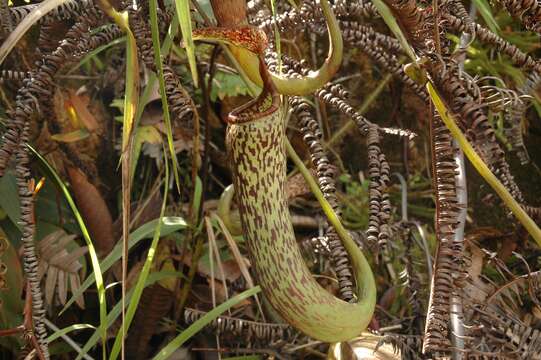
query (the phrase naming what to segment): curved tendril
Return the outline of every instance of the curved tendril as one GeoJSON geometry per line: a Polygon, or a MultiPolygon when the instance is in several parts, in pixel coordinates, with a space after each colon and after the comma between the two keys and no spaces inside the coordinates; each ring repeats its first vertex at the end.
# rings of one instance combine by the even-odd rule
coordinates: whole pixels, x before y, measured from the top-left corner
{"type": "Polygon", "coordinates": [[[231,206],[234,195],[234,188],[233,183],[225,188],[219,200],[218,205],[217,211],[218,215],[221,219],[230,233],[234,236],[238,236],[243,234],[242,229],[240,223],[240,219],[235,219],[232,215],[232,211],[231,206]]]}
{"type": "MultiPolygon", "coordinates": [[[[327,0],[321,0],[321,5],[326,22],[329,35],[329,49],[327,58],[321,68],[315,71],[311,71],[308,75],[298,78],[292,78],[271,72],[270,77],[278,93],[285,95],[293,95],[300,96],[307,95],[324,86],[334,75],[338,70],[341,64],[343,55],[343,41],[338,22],[327,0]]],[[[222,28],[218,27],[202,29],[198,29],[193,32],[193,39],[220,42],[229,45],[231,51],[250,79],[259,86],[263,86],[264,79],[260,76],[260,58],[268,44],[266,35],[261,29],[251,26],[243,26],[234,28],[222,28]]]]}
{"type": "Polygon", "coordinates": [[[315,71],[311,71],[308,75],[300,78],[289,78],[285,76],[276,74],[271,74],[272,80],[280,94],[289,95],[295,95],[300,96],[307,95],[322,87],[331,80],[334,75],[338,70],[342,62],[343,52],[343,41],[338,22],[327,0],[321,0],[321,4],[324,16],[327,24],[327,28],[329,35],[329,49],[327,58],[321,68],[315,71]]]}

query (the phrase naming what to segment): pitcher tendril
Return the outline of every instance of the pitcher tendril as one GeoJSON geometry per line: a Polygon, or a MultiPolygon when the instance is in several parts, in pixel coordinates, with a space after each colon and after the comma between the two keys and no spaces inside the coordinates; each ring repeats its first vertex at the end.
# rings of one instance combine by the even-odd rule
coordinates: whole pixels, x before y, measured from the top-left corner
{"type": "MultiPolygon", "coordinates": [[[[327,0],[321,0],[321,6],[327,25],[327,30],[329,34],[329,49],[327,58],[321,68],[316,71],[311,71],[305,76],[297,78],[290,78],[284,75],[270,73],[271,80],[279,93],[285,95],[295,95],[300,96],[307,95],[324,86],[333,76],[341,65],[343,53],[343,39],[337,20],[327,0]]],[[[252,82],[263,87],[263,81],[259,69],[259,54],[266,48],[267,40],[265,33],[261,29],[251,26],[243,26],[232,29],[228,28],[216,28],[198,29],[193,32],[193,40],[202,40],[219,41],[229,45],[233,54],[252,82]]]]}

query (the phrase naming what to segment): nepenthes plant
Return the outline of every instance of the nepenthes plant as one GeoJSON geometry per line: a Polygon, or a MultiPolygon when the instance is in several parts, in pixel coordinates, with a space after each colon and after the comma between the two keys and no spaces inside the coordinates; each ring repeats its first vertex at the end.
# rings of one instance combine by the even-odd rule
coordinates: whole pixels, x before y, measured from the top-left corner
{"type": "MultiPolygon", "coordinates": [[[[354,268],[357,282],[357,303],[351,304],[333,297],[316,282],[305,264],[296,242],[285,195],[286,156],[285,149],[285,133],[286,119],[277,84],[282,92],[302,94],[300,88],[309,93],[312,83],[325,83],[327,79],[319,75],[297,79],[289,90],[287,81],[278,81],[270,75],[262,58],[265,42],[264,34],[257,36],[254,29],[244,28],[236,31],[213,29],[203,33],[196,33],[195,38],[209,38],[209,33],[213,33],[215,38],[227,39],[236,46],[248,47],[258,56],[260,77],[263,90],[257,98],[229,114],[226,141],[233,173],[243,231],[247,239],[254,270],[267,300],[283,319],[309,336],[323,341],[332,342],[344,341],[358,335],[366,328],[374,310],[376,295],[375,283],[367,260],[350,237],[344,239],[354,268]],[[250,39],[245,43],[239,43],[238,39],[250,39]]],[[[336,63],[342,49],[333,42],[331,34],[331,47],[330,54],[321,73],[328,77],[333,75],[327,63],[336,63]]],[[[336,35],[337,28],[329,32],[336,35]]],[[[330,6],[325,1],[328,12],[330,6]]]]}
{"type": "Polygon", "coordinates": [[[355,358],[354,353],[370,351],[406,359],[539,358],[541,351],[539,276],[540,206],[538,192],[539,93],[541,65],[538,54],[540,7],[536,1],[380,0],[282,0],[138,1],[48,0],[40,3],[0,0],[0,331],[0,357],[164,359],[177,351],[226,353],[249,358],[355,358]]]}

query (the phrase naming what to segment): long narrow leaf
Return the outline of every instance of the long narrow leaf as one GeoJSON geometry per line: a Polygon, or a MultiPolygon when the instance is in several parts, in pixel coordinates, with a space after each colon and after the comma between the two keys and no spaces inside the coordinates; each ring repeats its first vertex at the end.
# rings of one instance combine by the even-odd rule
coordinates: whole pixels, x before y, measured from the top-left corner
{"type": "Polygon", "coordinates": [[[164,77],[160,42],[159,33],[157,11],[157,0],[150,0],[149,3],[150,19],[152,38],[154,52],[154,61],[156,66],[162,104],[164,119],[166,126],[166,132],[168,143],[169,152],[172,160],[173,172],[178,191],[180,192],[180,187],[179,168],[174,147],[172,131],[171,121],[167,96],[165,89],[165,82],[164,77]]]}
{"type": "Polygon", "coordinates": [[[107,324],[107,310],[105,294],[105,290],[102,272],[96,251],[87,228],[81,215],[78,210],[76,205],[67,188],[56,172],[40,154],[34,148],[27,144],[29,148],[52,175],[55,180],[62,191],[66,200],[71,208],[78,223],[88,248],[88,251],[90,255],[92,268],[97,289],[100,312],[100,326],[99,328],[103,341],[105,341],[107,324]]]}
{"type": "Polygon", "coordinates": [[[178,19],[181,29],[184,45],[186,49],[188,60],[192,74],[192,78],[196,87],[198,86],[198,76],[196,64],[195,53],[195,47],[192,36],[192,27],[190,13],[190,6],[188,0],[174,0],[175,8],[178,19]]]}
{"type": "Polygon", "coordinates": [[[413,62],[416,62],[416,56],[414,52],[393,15],[390,10],[385,3],[381,0],[372,0],[372,2],[377,9],[379,14],[396,37],[400,42],[404,50],[413,62]]]}
{"type": "MultiPolygon", "coordinates": [[[[154,233],[155,229],[160,222],[162,230],[161,235],[165,236],[174,232],[178,231],[187,227],[186,221],[180,217],[163,217],[162,220],[156,219],[146,223],[130,234],[130,238],[128,244],[128,248],[130,249],[142,240],[147,238],[154,233]]],[[[118,243],[111,252],[99,265],[104,273],[122,257],[122,244],[118,243]]],[[[68,309],[76,300],[80,296],[93,284],[95,280],[93,276],[89,276],[77,290],[73,294],[59,314],[60,315],[68,309]]]]}
{"type": "MultiPolygon", "coordinates": [[[[136,114],[134,121],[134,127],[137,127],[140,122],[141,117],[146,106],[149,102],[150,96],[153,93],[155,81],[157,80],[157,75],[151,71],[148,79],[144,89],[140,97],[136,114]]],[[[160,52],[162,54],[168,54],[172,46],[173,42],[172,40],[176,35],[178,31],[178,21],[176,17],[173,17],[171,24],[170,24],[168,33],[161,47],[160,52]]],[[[135,169],[137,165],[138,156],[134,156],[132,162],[132,169],[135,169]]],[[[175,163],[174,165],[173,171],[178,173],[178,168],[175,168],[175,163]]],[[[176,187],[179,187],[178,183],[176,187]]],[[[164,112],[165,114],[165,107],[164,112]]]]}
{"type": "Polygon", "coordinates": [[[96,329],[95,327],[89,324],[76,324],[60,329],[52,334],[48,337],[46,339],[47,343],[51,343],[57,339],[71,332],[76,330],[91,329],[96,329]]]}
{"type": "MultiPolygon", "coordinates": [[[[173,277],[181,277],[184,275],[180,272],[172,271],[162,271],[150,274],[145,284],[145,288],[163,279],[173,277]]],[[[100,337],[98,332],[95,332],[84,345],[81,354],[79,354],[76,360],[82,359],[82,356],[90,351],[90,349],[96,345],[100,337]]],[[[122,302],[118,302],[109,313],[107,316],[108,323],[113,324],[120,314],[122,309],[122,302]]],[[[128,292],[126,296],[126,300],[130,300],[133,293],[133,289],[128,292]]]]}
{"type": "MultiPolygon", "coordinates": [[[[137,110],[138,100],[139,95],[138,91],[139,73],[139,68],[136,42],[134,36],[128,26],[126,32],[127,39],[126,46],[126,77],[124,102],[123,123],[122,148],[124,154],[132,137],[133,132],[135,115],[137,110]]],[[[127,23],[127,12],[126,15],[126,27],[127,23]]]]}
{"type": "Polygon", "coordinates": [[[24,18],[10,34],[0,47],[0,66],[7,56],[22,37],[30,28],[33,25],[49,12],[68,1],[69,0],[45,0],[40,3],[27,15],[24,18]]]}
{"type": "Polygon", "coordinates": [[[451,133],[453,137],[459,144],[464,153],[478,172],[500,197],[530,234],[540,247],[541,245],[541,231],[537,225],[522,208],[498,179],[479,156],[456,124],[453,118],[448,111],[445,104],[432,84],[428,81],[427,89],[434,104],[443,121],[451,133]]]}
{"type": "Polygon", "coordinates": [[[261,287],[256,286],[237,295],[227,301],[216,307],[191,325],[174,339],[155,356],[152,360],[162,360],[166,359],[175,351],[194,335],[201,330],[201,329],[214,320],[224,312],[244,300],[256,294],[261,291],[261,287]]]}
{"type": "MultiPolygon", "coordinates": [[[[133,150],[133,140],[135,132],[135,118],[139,96],[138,92],[139,88],[139,67],[136,41],[133,33],[130,28],[127,11],[120,13],[114,9],[111,3],[107,0],[100,0],[99,4],[103,11],[114,20],[117,25],[123,30],[127,37],[126,50],[125,90],[124,99],[122,141],[121,171],[122,181],[122,241],[123,245],[122,268],[122,303],[124,304],[126,295],[126,288],[128,245],[128,237],[130,218],[131,192],[131,161],[133,150]]],[[[122,332],[121,343],[124,350],[125,332],[122,332]]],[[[122,321],[124,321],[124,306],[122,308],[122,321]]],[[[103,345],[105,353],[105,339],[103,339],[103,345]]]]}
{"type": "MultiPolygon", "coordinates": [[[[158,225],[155,230],[152,242],[150,247],[142,270],[139,276],[127,311],[125,320],[123,324],[124,333],[127,333],[136,311],[145,286],[158,245],[161,232],[161,220],[164,216],[167,199],[169,180],[169,168],[167,158],[164,162],[165,166],[165,173],[164,192],[158,225]]],[[[118,334],[117,334],[109,359],[110,360],[116,360],[121,348],[121,341],[122,337],[118,334]]],[[[119,333],[123,330],[120,328],[119,333]]]]}
{"type": "Polygon", "coordinates": [[[486,0],[472,0],[479,11],[480,14],[485,21],[490,30],[496,34],[499,34],[501,30],[498,23],[497,22],[492,13],[491,10],[490,6],[486,0]]]}
{"type": "Polygon", "coordinates": [[[70,69],[67,73],[68,75],[73,73],[92,58],[99,54],[100,53],[111,47],[113,47],[121,43],[126,41],[126,37],[124,36],[114,40],[95,49],[89,52],[79,61],[77,65],[70,69]]]}

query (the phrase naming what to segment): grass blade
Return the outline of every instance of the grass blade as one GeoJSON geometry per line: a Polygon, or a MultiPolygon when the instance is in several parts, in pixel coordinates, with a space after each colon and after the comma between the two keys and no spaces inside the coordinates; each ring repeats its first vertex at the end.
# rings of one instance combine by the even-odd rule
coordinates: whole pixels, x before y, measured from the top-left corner
{"type": "Polygon", "coordinates": [[[180,26],[184,45],[186,49],[189,65],[191,70],[192,78],[196,87],[198,87],[198,76],[196,64],[195,53],[195,47],[192,36],[192,27],[190,13],[190,6],[188,0],[174,0],[176,13],[180,26]]]}
{"type": "Polygon", "coordinates": [[[261,291],[261,287],[257,286],[240,293],[229,300],[216,307],[191,325],[174,339],[155,356],[152,360],[162,360],[166,359],[177,349],[209,323],[218,317],[224,312],[244,300],[256,294],[261,291]]]}
{"type": "Polygon", "coordinates": [[[490,30],[496,34],[499,34],[501,30],[491,11],[491,7],[486,0],[473,0],[473,2],[490,30]]]}
{"type": "Polygon", "coordinates": [[[154,61],[158,73],[156,74],[159,81],[159,85],[164,119],[166,126],[166,132],[168,143],[169,152],[172,160],[173,172],[178,191],[180,192],[180,187],[179,168],[173,142],[172,128],[167,96],[165,89],[165,83],[163,75],[163,68],[159,35],[157,12],[157,0],[150,0],[149,5],[150,19],[152,38],[154,52],[154,61]]]}
{"type": "Polygon", "coordinates": [[[68,1],[69,0],[45,0],[40,3],[27,15],[24,18],[14,30],[10,34],[0,47],[0,66],[7,56],[9,54],[16,44],[30,28],[33,25],[49,12],[53,10],[57,7],[68,1]]]}
{"type": "MultiPolygon", "coordinates": [[[[127,39],[126,46],[126,60],[124,106],[123,118],[121,168],[122,178],[122,241],[123,245],[122,268],[122,301],[124,305],[126,294],[126,288],[128,245],[128,239],[130,216],[131,174],[131,161],[133,150],[133,144],[135,116],[137,111],[138,97],[139,69],[137,49],[137,45],[133,33],[130,28],[127,11],[120,13],[116,10],[108,0],[100,0],[99,5],[106,14],[113,19],[126,35],[127,39]]],[[[122,332],[121,344],[124,359],[124,346],[125,332],[122,332]]],[[[125,306],[122,306],[122,321],[123,325],[125,316],[124,311],[125,306]]]]}
{"type": "MultiPolygon", "coordinates": [[[[149,235],[153,234],[160,221],[162,230],[162,236],[165,236],[176,231],[186,228],[187,224],[183,218],[179,217],[163,217],[162,220],[156,219],[146,223],[130,234],[130,238],[128,244],[128,248],[130,249],[142,240],[148,238],[149,235]]],[[[100,264],[101,270],[104,272],[113,266],[122,256],[122,244],[118,243],[111,252],[100,264]]],[[[62,315],[76,300],[80,296],[93,284],[95,280],[93,276],[89,276],[77,290],[73,294],[59,314],[62,315]]]]}
{"type": "MultiPolygon", "coordinates": [[[[150,274],[145,284],[145,287],[149,286],[163,279],[173,277],[181,277],[184,275],[180,272],[174,271],[161,271],[154,273],[150,274]]],[[[84,345],[81,354],[79,354],[76,360],[82,359],[83,355],[89,352],[91,348],[95,346],[99,339],[99,333],[95,332],[84,345]]],[[[112,325],[121,313],[123,303],[122,302],[118,302],[109,313],[107,316],[108,323],[112,325]]],[[[133,293],[133,289],[127,293],[126,298],[129,302],[133,293]]]]}
{"type": "Polygon", "coordinates": [[[415,63],[417,58],[414,52],[402,31],[390,9],[387,6],[382,0],[372,0],[372,2],[377,9],[379,14],[396,37],[400,42],[404,50],[411,60],[415,63]]]}
{"type": "Polygon", "coordinates": [[[77,65],[70,69],[66,74],[69,75],[74,73],[75,71],[88,62],[94,57],[107,49],[115,46],[121,43],[126,41],[126,37],[124,36],[114,40],[95,49],[89,52],[79,61],[77,65]]]}
{"type": "MultiPolygon", "coordinates": [[[[135,117],[134,126],[137,127],[139,123],[145,107],[149,103],[150,95],[153,94],[155,81],[157,80],[157,75],[151,71],[144,89],[139,99],[139,105],[135,117]]],[[[176,35],[178,31],[178,20],[174,16],[170,25],[168,33],[162,45],[160,50],[161,54],[167,54],[169,53],[173,43],[172,40],[176,35]]],[[[137,164],[138,157],[134,156],[132,163],[132,168],[135,169],[137,164]]],[[[178,172],[178,164],[176,169],[173,163],[174,170],[173,168],[174,173],[178,172]]],[[[179,176],[175,174],[177,177],[179,176]]]]}
{"type": "Polygon", "coordinates": [[[105,344],[107,324],[107,310],[105,294],[105,290],[102,271],[100,265],[97,254],[83,219],[77,208],[77,207],[67,188],[56,172],[48,163],[34,148],[27,144],[29,148],[39,160],[47,169],[51,174],[61,189],[65,198],[73,212],[87,245],[97,289],[100,313],[100,322],[99,331],[101,335],[103,343],[105,344]]]}
{"type": "Polygon", "coordinates": [[[96,329],[95,327],[89,324],[76,324],[60,329],[52,334],[48,337],[46,339],[47,343],[51,343],[57,339],[71,332],[76,330],[89,329],[96,329]]]}
{"type": "MultiPolygon", "coordinates": [[[[129,304],[125,319],[123,323],[123,332],[126,334],[135,314],[140,299],[144,289],[159,242],[161,230],[161,220],[164,216],[167,199],[169,180],[169,168],[167,159],[165,159],[165,170],[164,193],[160,214],[158,225],[155,230],[153,238],[144,264],[134,289],[132,297],[129,304]]],[[[122,337],[117,334],[109,359],[110,360],[116,360],[120,351],[122,337]]],[[[119,333],[122,331],[120,328],[119,333]]]]}

